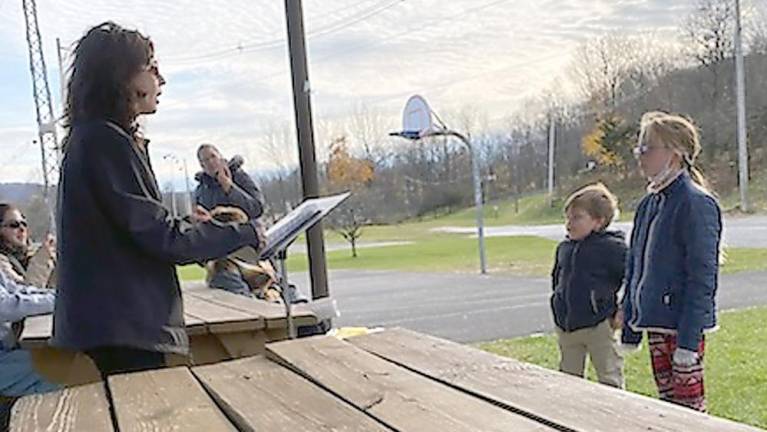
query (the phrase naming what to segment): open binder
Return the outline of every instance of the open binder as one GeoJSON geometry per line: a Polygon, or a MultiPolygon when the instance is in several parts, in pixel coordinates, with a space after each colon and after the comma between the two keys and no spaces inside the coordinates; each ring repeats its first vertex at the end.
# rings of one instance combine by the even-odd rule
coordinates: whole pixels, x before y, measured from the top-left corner
{"type": "Polygon", "coordinates": [[[251,246],[239,250],[233,254],[234,257],[247,262],[256,262],[260,260],[268,260],[287,248],[300,234],[306,231],[326,216],[352,194],[345,193],[322,198],[307,199],[302,204],[295,208],[266,231],[267,239],[265,247],[258,257],[251,246]]]}

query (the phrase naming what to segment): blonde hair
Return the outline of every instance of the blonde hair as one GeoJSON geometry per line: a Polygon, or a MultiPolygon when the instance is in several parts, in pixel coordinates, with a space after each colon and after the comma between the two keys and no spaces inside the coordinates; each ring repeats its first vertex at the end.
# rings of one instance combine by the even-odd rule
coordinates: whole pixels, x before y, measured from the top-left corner
{"type": "Polygon", "coordinates": [[[710,186],[700,169],[696,167],[695,162],[701,151],[699,131],[692,121],[682,116],[658,111],[646,112],[641,118],[639,140],[639,145],[648,145],[652,142],[659,143],[681,155],[683,165],[688,171],[693,181],[702,189],[710,193],[710,186]]]}
{"type": "Polygon", "coordinates": [[[602,183],[595,183],[584,187],[578,190],[568,197],[565,203],[564,210],[566,212],[572,208],[577,208],[586,211],[592,218],[604,220],[603,229],[609,226],[618,213],[618,201],[615,195],[602,183]]]}

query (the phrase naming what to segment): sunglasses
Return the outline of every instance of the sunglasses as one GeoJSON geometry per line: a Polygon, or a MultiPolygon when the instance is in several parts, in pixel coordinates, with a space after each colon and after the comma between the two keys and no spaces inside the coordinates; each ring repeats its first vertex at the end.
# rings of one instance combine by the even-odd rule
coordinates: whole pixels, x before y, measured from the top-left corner
{"type": "Polygon", "coordinates": [[[13,221],[0,225],[0,227],[4,228],[19,229],[23,227],[24,228],[28,228],[28,224],[26,221],[22,220],[21,221],[17,220],[18,221],[13,221]]]}
{"type": "Polygon", "coordinates": [[[649,153],[653,151],[661,149],[666,147],[660,146],[653,146],[645,144],[641,144],[633,148],[633,153],[635,157],[639,157],[649,153]]]}

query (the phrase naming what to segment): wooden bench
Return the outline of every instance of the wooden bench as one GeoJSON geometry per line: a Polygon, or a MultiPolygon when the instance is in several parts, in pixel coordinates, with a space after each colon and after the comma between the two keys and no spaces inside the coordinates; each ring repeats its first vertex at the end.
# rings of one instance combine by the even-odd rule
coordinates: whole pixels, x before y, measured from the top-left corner
{"type": "Polygon", "coordinates": [[[22,398],[13,409],[10,431],[115,431],[183,431],[187,432],[246,431],[460,432],[493,431],[680,431],[711,432],[757,431],[750,427],[511,360],[420,334],[396,329],[343,341],[326,336],[270,343],[264,355],[201,366],[171,368],[110,377],[108,382],[75,387],[52,393],[22,398]]]}
{"type": "MultiPolygon", "coordinates": [[[[224,360],[263,354],[266,342],[283,340],[288,337],[285,309],[283,305],[251,299],[221,290],[208,289],[203,282],[183,284],[184,315],[187,332],[190,338],[191,357],[169,356],[169,365],[198,365],[215,363],[224,360]]],[[[52,314],[27,319],[20,343],[22,348],[30,350],[37,370],[51,381],[67,385],[75,385],[99,381],[99,375],[89,358],[82,354],[56,349],[49,346],[52,330],[52,314]]],[[[305,305],[293,305],[293,321],[297,327],[317,324],[317,318],[305,305]]]]}

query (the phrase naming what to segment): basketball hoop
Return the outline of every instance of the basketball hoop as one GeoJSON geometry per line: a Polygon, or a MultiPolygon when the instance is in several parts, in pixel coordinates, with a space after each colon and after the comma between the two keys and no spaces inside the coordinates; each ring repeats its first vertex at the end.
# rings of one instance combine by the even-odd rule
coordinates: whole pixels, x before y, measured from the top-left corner
{"type": "Polygon", "coordinates": [[[402,119],[403,125],[403,130],[399,132],[390,133],[391,136],[397,136],[412,140],[418,140],[428,135],[435,130],[433,122],[433,114],[426,100],[421,95],[414,95],[409,98],[403,111],[403,115],[402,119]]]}
{"type": "Polygon", "coordinates": [[[470,140],[467,136],[447,127],[431,109],[425,99],[419,95],[414,95],[409,98],[403,111],[403,131],[393,132],[388,135],[400,137],[413,141],[432,136],[449,136],[457,138],[467,147],[471,155],[472,165],[472,175],[474,182],[474,189],[475,205],[477,212],[477,235],[479,244],[480,272],[484,275],[487,271],[484,238],[483,205],[480,171],[478,158],[470,140]],[[435,116],[439,125],[435,127],[434,121],[435,116]]]}

